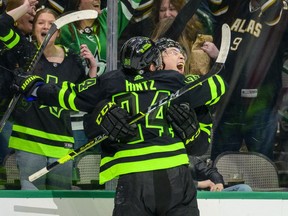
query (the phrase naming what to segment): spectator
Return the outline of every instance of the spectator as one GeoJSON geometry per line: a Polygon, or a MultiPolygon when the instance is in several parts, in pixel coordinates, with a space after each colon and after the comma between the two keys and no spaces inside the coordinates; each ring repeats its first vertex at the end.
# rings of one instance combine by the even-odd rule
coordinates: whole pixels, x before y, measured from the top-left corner
{"type": "MultiPolygon", "coordinates": [[[[34,55],[34,52],[31,51],[32,44],[30,42],[26,48],[28,49],[23,49],[16,45],[11,49],[7,49],[5,45],[1,39],[0,48],[0,114],[1,118],[6,110],[12,97],[14,92],[11,90],[10,85],[13,79],[13,74],[8,70],[13,70],[18,66],[25,67],[26,61],[34,55]]],[[[20,40],[31,41],[32,23],[30,22],[33,18],[34,14],[32,10],[17,19],[17,27],[12,27],[16,31],[16,35],[21,35],[20,40]]],[[[8,141],[10,136],[12,132],[12,123],[9,119],[5,125],[5,126],[0,133],[0,160],[1,160],[0,164],[2,164],[7,154],[8,154],[12,151],[8,147],[8,141]]],[[[1,1],[1,10],[4,14],[5,9],[9,11],[13,10],[16,6],[14,5],[19,5],[17,1],[9,0],[8,2],[4,1],[1,1]]],[[[5,15],[1,15],[1,20],[0,34],[2,35],[3,31],[7,31],[4,26],[5,26],[5,22],[2,18],[5,15]]],[[[32,1],[31,0],[32,4],[36,4],[37,1],[32,1]]],[[[9,19],[4,20],[8,21],[9,19]]]]}
{"type": "Polygon", "coordinates": [[[252,191],[251,187],[249,185],[245,184],[239,184],[231,186],[224,188],[224,183],[223,176],[218,172],[217,168],[211,167],[208,166],[203,160],[198,157],[192,156],[189,157],[190,161],[190,167],[196,188],[200,190],[219,191],[244,191],[248,192],[252,191]]]}
{"type": "MultiPolygon", "coordinates": [[[[155,26],[160,21],[164,19],[171,18],[175,18],[181,10],[186,5],[186,1],[184,0],[161,0],[159,1],[154,1],[151,16],[152,22],[155,26]]],[[[191,40],[195,40],[198,33],[212,33],[210,28],[209,30],[209,25],[204,25],[205,21],[207,23],[210,21],[205,18],[200,17],[200,13],[195,12],[197,13],[193,15],[192,16],[188,23],[186,27],[190,34],[191,38],[191,40]]]]}
{"type": "MultiPolygon", "coordinates": [[[[130,37],[139,35],[151,37],[151,32],[155,29],[155,25],[160,21],[158,17],[160,6],[162,4],[170,5],[172,10],[173,7],[174,12],[178,13],[182,8],[188,1],[184,0],[156,1],[152,0],[142,0],[139,6],[136,10],[135,14],[124,33],[124,37],[121,37],[121,40],[125,39],[125,37],[130,37]]],[[[207,2],[202,0],[196,13],[193,19],[200,20],[204,23],[205,34],[212,34],[212,23],[209,16],[209,13],[207,13],[207,2]]],[[[168,13],[170,18],[175,18],[175,14],[168,13]]]]}
{"type": "MultiPolygon", "coordinates": [[[[179,33],[179,37],[177,39],[182,46],[187,50],[187,54],[188,58],[187,63],[190,66],[185,69],[185,74],[204,75],[208,72],[211,66],[211,62],[217,58],[219,50],[218,49],[212,41],[212,36],[199,34],[196,41],[192,41],[185,27],[183,33],[179,33]]],[[[177,25],[184,25],[181,23],[174,23],[175,18],[169,18],[162,20],[157,24],[155,29],[152,34],[152,39],[156,39],[165,36],[170,37],[166,33],[172,26],[177,25]]]]}
{"type": "MultiPolygon", "coordinates": [[[[145,202],[151,210],[150,214],[199,215],[194,187],[191,176],[187,168],[188,158],[184,145],[179,138],[175,137],[167,122],[163,119],[166,107],[160,107],[137,124],[136,137],[132,131],[124,118],[124,136],[116,137],[119,142],[107,143],[101,146],[103,150],[100,171],[100,185],[120,175],[116,191],[114,215],[121,215],[142,214],[147,212],[147,206],[143,207],[145,202]]],[[[103,105],[98,102],[104,99],[112,100],[128,109],[131,115],[136,114],[149,106],[156,100],[155,96],[162,98],[168,95],[184,85],[185,77],[179,71],[177,65],[185,63],[183,54],[179,52],[173,52],[169,48],[165,54],[164,65],[171,63],[171,69],[176,69],[177,71],[172,70],[158,71],[162,67],[160,53],[149,38],[137,37],[129,40],[124,44],[121,54],[122,70],[109,72],[97,78],[88,80],[95,83],[83,91],[79,92],[77,86],[68,83],[68,87],[64,93],[65,97],[74,94],[77,100],[71,101],[62,101],[69,109],[76,107],[81,110],[91,112],[95,109],[90,118],[93,123],[87,128],[94,128],[100,125],[102,120],[106,115],[107,108],[111,110],[110,114],[118,116],[119,110],[113,103],[105,104],[102,111],[103,105]],[[150,68],[153,73],[143,72],[146,68],[150,68]],[[117,85],[111,83],[115,81],[117,85]],[[138,106],[134,103],[139,102],[138,106]]],[[[196,107],[205,104],[209,107],[209,101],[221,96],[225,92],[219,91],[219,95],[210,95],[210,87],[208,82],[204,82],[185,97],[191,106],[196,107]]],[[[61,87],[54,86],[52,91],[48,83],[35,89],[37,96],[41,101],[59,106],[58,94],[61,87]],[[45,99],[49,95],[50,100],[45,99]]],[[[216,76],[210,77],[210,81],[218,87],[223,87],[219,81],[220,77],[216,76]]],[[[36,87],[34,79],[23,92],[29,92],[36,87]]],[[[115,124],[116,136],[121,127],[115,124]]],[[[104,118],[108,121],[114,122],[114,118],[104,118]]],[[[113,127],[114,124],[107,124],[103,126],[113,127]]]]}
{"type": "MultiPolygon", "coordinates": [[[[99,76],[105,72],[106,68],[106,53],[107,31],[107,26],[106,22],[107,16],[107,8],[100,9],[101,5],[101,1],[94,1],[89,2],[82,0],[72,0],[69,8],[67,8],[67,11],[75,10],[79,10],[92,9],[96,10],[99,14],[98,18],[94,20],[85,20],[65,26],[61,29],[61,35],[59,41],[59,43],[64,45],[72,49],[76,52],[79,52],[79,48],[81,44],[86,43],[97,61],[98,70],[97,71],[97,75],[99,76]]],[[[129,0],[122,4],[122,1],[118,1],[118,21],[118,36],[120,36],[123,31],[132,17],[134,10],[139,4],[140,0],[129,0]]]]}
{"type": "MultiPolygon", "coordinates": [[[[71,189],[72,181],[72,162],[63,165],[44,178],[39,179],[32,184],[28,181],[28,177],[40,168],[53,162],[67,154],[73,147],[73,138],[71,128],[71,124],[68,112],[54,107],[41,106],[36,100],[30,104],[24,101],[20,101],[19,105],[14,112],[14,122],[12,134],[9,141],[9,147],[16,149],[16,158],[20,173],[21,189],[25,190],[42,189],[71,189]]],[[[33,73],[44,78],[46,82],[60,83],[66,80],[76,82],[86,79],[84,69],[78,56],[69,52],[65,47],[59,46],[54,44],[55,40],[59,33],[58,31],[51,38],[44,51],[44,55],[40,59],[33,73]],[[71,68],[75,72],[71,75],[71,68]]],[[[38,46],[42,43],[51,25],[58,16],[55,11],[48,9],[42,9],[37,13],[33,22],[33,35],[35,38],[38,46]]],[[[13,25],[16,18],[21,16],[34,7],[34,1],[25,0],[16,4],[17,7],[12,11],[2,15],[1,22],[5,27],[4,29],[8,32],[12,31],[14,34],[18,34],[13,30],[13,25]]],[[[81,49],[81,55],[89,60],[91,65],[90,70],[96,71],[96,65],[93,56],[86,46],[83,45],[81,49]]],[[[27,40],[20,40],[24,44],[15,44],[21,47],[25,48],[27,40]]],[[[7,32],[2,32],[1,37],[5,38],[7,32]]],[[[36,51],[36,46],[33,46],[33,50],[36,51]]]]}
{"type": "MultiPolygon", "coordinates": [[[[1,67],[0,66],[1,74],[1,85],[0,83],[1,91],[1,113],[5,111],[13,95],[13,93],[10,88],[10,84],[13,78],[12,73],[8,70],[13,70],[17,67],[23,67],[25,68],[27,60],[33,57],[35,51],[31,51],[34,44],[27,43],[26,49],[21,49],[19,45],[18,46],[13,43],[15,38],[17,39],[19,34],[21,35],[20,40],[24,40],[20,43],[24,43],[27,41],[32,41],[31,32],[32,34],[32,21],[35,14],[32,10],[27,13],[21,17],[18,17],[17,23],[14,23],[18,26],[13,26],[13,30],[16,32],[12,40],[1,39],[0,47],[1,51],[0,61],[1,67]],[[10,46],[10,49],[6,48],[10,46]]],[[[20,5],[17,0],[9,0],[7,3],[6,10],[10,11],[20,5]]],[[[5,25],[11,19],[1,19],[2,23],[1,27],[5,25]]],[[[2,35],[7,33],[8,34],[7,30],[3,27],[0,31],[2,35]]],[[[4,14],[5,13],[1,13],[3,18],[4,14]]],[[[37,2],[36,0],[30,2],[37,2]]]]}
{"type": "Polygon", "coordinates": [[[283,53],[287,46],[288,30],[287,26],[288,22],[287,10],[283,10],[283,4],[281,0],[274,1],[269,3],[265,0],[261,1],[251,0],[239,1],[235,2],[230,0],[217,2],[210,0],[210,7],[215,19],[216,23],[214,36],[218,39],[220,27],[223,23],[228,23],[232,31],[230,51],[227,60],[226,68],[221,75],[229,83],[229,90],[227,94],[220,104],[216,114],[216,122],[214,130],[211,157],[213,161],[221,153],[227,151],[238,151],[244,142],[248,150],[261,153],[273,160],[274,139],[277,127],[277,109],[278,97],[281,87],[281,72],[283,64],[283,53]]]}
{"type": "MultiPolygon", "coordinates": [[[[149,1],[145,0],[147,1],[143,1],[143,15],[138,15],[133,21],[141,20],[139,25],[138,21],[136,24],[129,23],[128,31],[124,33],[128,36],[125,37],[130,37],[134,35],[142,35],[150,37],[154,39],[162,36],[176,40],[180,41],[181,45],[185,48],[188,56],[192,56],[191,55],[192,48],[195,41],[204,38],[201,45],[205,42],[203,41],[213,40],[211,36],[212,32],[212,23],[209,17],[205,12],[200,9],[197,10],[196,14],[192,17],[191,11],[195,5],[194,1],[190,1],[186,4],[186,0],[171,0],[149,1]],[[178,23],[178,25],[186,26],[181,37],[180,40],[178,40],[178,37],[171,37],[171,35],[165,35],[165,31],[170,27],[175,18],[185,5],[192,9],[187,10],[188,13],[180,15],[184,17],[189,17],[185,23],[178,23]],[[186,38],[186,43],[181,43],[184,42],[181,38],[186,38]],[[171,21],[166,21],[167,18],[171,21]]],[[[210,57],[203,51],[199,53],[188,59],[187,65],[189,65],[185,70],[186,73],[199,74],[207,73],[208,69],[210,65],[210,57]],[[206,64],[205,69],[198,69],[199,61],[203,61],[204,58],[206,64]],[[208,62],[208,67],[207,64],[207,60],[208,62]]],[[[179,36],[181,33],[179,31],[179,36]]],[[[198,42],[194,46],[195,46],[198,42]]]]}

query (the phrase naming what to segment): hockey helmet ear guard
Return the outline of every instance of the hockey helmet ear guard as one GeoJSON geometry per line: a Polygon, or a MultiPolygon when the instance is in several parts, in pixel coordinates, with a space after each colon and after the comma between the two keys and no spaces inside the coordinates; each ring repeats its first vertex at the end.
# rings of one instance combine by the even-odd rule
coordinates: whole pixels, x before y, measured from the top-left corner
{"type": "Polygon", "coordinates": [[[187,58],[187,54],[184,48],[176,41],[172,40],[173,39],[163,37],[163,38],[158,39],[155,43],[156,47],[160,50],[161,53],[167,49],[167,48],[171,48],[172,47],[177,48],[180,52],[185,58],[186,60],[187,58]]]}
{"type": "Polygon", "coordinates": [[[147,68],[149,66],[153,63],[155,64],[156,68],[158,68],[163,65],[162,64],[161,52],[160,51],[155,45],[155,44],[151,39],[147,37],[137,36],[138,37],[133,37],[125,42],[121,48],[120,53],[120,58],[121,64],[123,68],[133,72],[137,72],[140,70],[147,68]]]}

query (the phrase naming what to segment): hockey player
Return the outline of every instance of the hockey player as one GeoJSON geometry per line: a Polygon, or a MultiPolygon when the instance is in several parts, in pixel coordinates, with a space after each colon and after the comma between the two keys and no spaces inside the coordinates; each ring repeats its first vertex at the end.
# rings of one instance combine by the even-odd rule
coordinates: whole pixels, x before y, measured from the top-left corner
{"type": "MultiPolygon", "coordinates": [[[[189,162],[185,146],[180,138],[174,135],[173,131],[165,119],[166,105],[157,109],[137,123],[136,135],[133,134],[133,128],[128,128],[127,136],[112,145],[102,146],[103,150],[100,171],[100,183],[102,184],[114,178],[119,177],[116,193],[114,215],[142,215],[147,214],[158,215],[199,215],[196,198],[196,191],[187,166],[189,162]]],[[[42,81],[39,77],[33,76],[25,79],[19,78],[17,82],[22,92],[28,96],[35,95],[46,104],[60,106],[67,109],[82,110],[94,114],[94,124],[99,126],[108,109],[118,109],[113,103],[103,104],[99,102],[107,99],[126,109],[130,115],[134,115],[150,106],[155,102],[183,87],[188,80],[179,72],[172,70],[160,70],[162,67],[161,54],[150,39],[143,37],[136,37],[126,41],[121,50],[122,69],[107,73],[97,78],[88,79],[79,85],[66,82],[61,86],[46,84],[36,88],[34,84],[42,81]]],[[[224,93],[223,83],[221,77],[215,75],[201,85],[199,85],[177,101],[177,103],[188,102],[191,108],[212,103],[224,93]],[[217,93],[212,92],[208,83],[212,83],[217,93]]],[[[167,61],[174,62],[174,67],[184,67],[185,61],[183,54],[175,50],[167,52],[167,61]]]]}
{"type": "MultiPolygon", "coordinates": [[[[61,34],[57,41],[76,53],[80,53],[80,44],[86,44],[93,54],[97,64],[97,75],[99,76],[106,72],[106,62],[108,61],[106,56],[107,40],[108,35],[107,35],[109,11],[107,7],[103,9],[101,0],[70,0],[66,2],[65,11],[79,11],[88,9],[97,11],[99,16],[95,19],[88,19],[82,20],[66,25],[61,28],[61,34]],[[102,11],[100,8],[101,5],[102,11]]],[[[112,2],[118,3],[118,27],[115,35],[121,36],[122,33],[128,24],[133,15],[134,11],[138,6],[141,1],[139,0],[121,0],[112,2]]],[[[80,112],[73,112],[71,116],[73,133],[75,141],[75,149],[88,142],[83,129],[83,117],[84,113],[80,112]]],[[[51,4],[52,1],[47,1],[51,4]]],[[[56,0],[60,3],[62,1],[56,0]]]]}
{"type": "MultiPolygon", "coordinates": [[[[178,104],[174,103],[174,104],[168,107],[166,117],[169,122],[172,126],[176,134],[187,144],[191,141],[190,145],[185,145],[188,146],[188,155],[197,155],[199,156],[205,154],[207,151],[211,142],[212,118],[210,111],[210,107],[206,106],[201,106],[194,109],[189,109],[186,103],[178,104]]],[[[162,54],[163,64],[163,70],[170,70],[172,69],[179,72],[179,73],[183,73],[183,68],[179,67],[174,67],[166,60],[167,56],[167,51],[175,49],[175,48],[181,50],[181,46],[179,43],[172,40],[168,38],[161,38],[156,41],[157,48],[158,47],[162,54]]],[[[186,75],[186,79],[195,80],[199,79],[199,75],[188,74],[190,75],[186,75]]]]}

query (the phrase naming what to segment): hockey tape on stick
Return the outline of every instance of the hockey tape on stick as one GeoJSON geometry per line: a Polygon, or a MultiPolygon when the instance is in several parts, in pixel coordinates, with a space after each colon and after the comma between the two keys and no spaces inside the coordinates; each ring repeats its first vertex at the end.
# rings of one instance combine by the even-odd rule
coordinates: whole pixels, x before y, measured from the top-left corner
{"type": "MultiPolygon", "coordinates": [[[[35,68],[49,41],[55,32],[65,25],[76,21],[88,19],[96,19],[98,15],[97,11],[93,10],[82,10],[76,12],[70,13],[59,18],[52,24],[40,47],[38,48],[36,53],[33,58],[28,68],[28,71],[33,71],[35,68]]],[[[10,116],[14,109],[21,96],[22,95],[18,93],[13,96],[0,122],[0,132],[1,132],[10,116]]]]}
{"type": "MultiPolygon", "coordinates": [[[[222,27],[222,35],[220,51],[217,59],[215,63],[209,72],[204,76],[195,81],[188,84],[174,93],[151,106],[145,112],[141,112],[133,116],[130,120],[130,124],[134,123],[141,119],[154,110],[159,107],[175,99],[200,85],[211,77],[219,73],[223,69],[230,47],[230,42],[231,34],[229,26],[225,23],[222,27]]],[[[49,165],[29,176],[29,181],[32,182],[46,174],[57,166],[66,162],[72,159],[108,138],[105,134],[101,134],[103,135],[98,136],[88,143],[74,150],[65,156],[59,159],[53,163],[49,165]]]]}

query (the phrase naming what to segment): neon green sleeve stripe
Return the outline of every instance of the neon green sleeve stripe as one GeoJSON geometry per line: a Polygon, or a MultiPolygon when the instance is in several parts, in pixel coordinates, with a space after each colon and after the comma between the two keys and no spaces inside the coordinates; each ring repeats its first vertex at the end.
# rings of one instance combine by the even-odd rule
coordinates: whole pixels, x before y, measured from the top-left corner
{"type": "Polygon", "coordinates": [[[71,109],[75,111],[79,111],[76,107],[74,102],[76,97],[76,94],[74,90],[73,89],[74,89],[73,86],[74,88],[75,84],[70,84],[71,89],[72,89],[72,93],[69,95],[68,102],[69,104],[71,109]]]}
{"type": "Polygon", "coordinates": [[[75,84],[67,82],[63,82],[61,89],[58,95],[58,100],[61,107],[67,110],[70,109],[74,110],[75,111],[79,111],[76,107],[74,101],[76,97],[76,94],[73,88],[75,85],[75,84]],[[69,93],[68,102],[69,109],[67,106],[65,102],[65,93],[67,92],[68,88],[71,89],[71,93],[69,93]]]}
{"type": "Polygon", "coordinates": [[[211,143],[211,139],[210,135],[211,137],[211,132],[212,124],[209,124],[199,123],[200,127],[201,133],[205,133],[209,136],[208,137],[207,139],[209,144],[211,143]]]}
{"type": "Polygon", "coordinates": [[[67,91],[68,87],[68,82],[63,82],[62,87],[61,85],[61,89],[58,95],[58,100],[61,107],[67,110],[69,109],[67,107],[64,100],[65,92],[67,91]]]}
{"type": "Polygon", "coordinates": [[[16,33],[16,37],[10,44],[6,44],[6,46],[10,49],[17,45],[18,44],[20,40],[20,36],[17,34],[16,33]]]}
{"type": "Polygon", "coordinates": [[[211,103],[211,101],[213,101],[216,97],[217,99],[218,94],[217,96],[217,88],[215,83],[213,79],[214,78],[209,78],[208,81],[210,88],[211,100],[207,101],[206,104],[207,105],[211,103]]]}
{"type": "MultiPolygon", "coordinates": [[[[53,134],[49,133],[34,129],[18,125],[14,124],[13,127],[13,131],[24,133],[29,135],[38,137],[43,138],[60,142],[63,142],[74,143],[74,141],[73,137],[69,136],[65,136],[57,134],[53,134]]],[[[53,128],[53,125],[52,126],[53,128]]]]}
{"type": "Polygon", "coordinates": [[[216,77],[219,83],[220,83],[221,89],[221,95],[223,95],[226,91],[226,87],[224,81],[222,77],[218,75],[216,75],[216,77]]]}
{"type": "Polygon", "coordinates": [[[210,106],[215,104],[218,103],[219,99],[220,101],[220,95],[216,98],[215,98],[213,102],[210,102],[210,106]]]}
{"type": "Polygon", "coordinates": [[[4,42],[6,42],[12,38],[14,34],[14,33],[17,34],[11,29],[10,30],[10,31],[6,36],[2,37],[0,37],[0,40],[4,42]]]}
{"type": "Polygon", "coordinates": [[[219,83],[220,85],[220,86],[218,89],[213,78],[209,78],[208,81],[210,88],[211,96],[211,100],[207,101],[205,105],[213,105],[217,103],[220,99],[220,95],[221,96],[225,93],[226,89],[225,84],[221,76],[217,75],[215,77],[219,83]],[[218,96],[217,91],[220,87],[220,93],[218,96]]]}
{"type": "Polygon", "coordinates": [[[199,121],[199,125],[201,130],[202,131],[210,135],[211,133],[212,124],[208,124],[200,123],[199,121]]]}
{"type": "Polygon", "coordinates": [[[15,32],[11,29],[9,33],[9,34],[4,37],[0,37],[0,40],[4,42],[5,44],[5,46],[9,49],[13,48],[15,46],[19,43],[20,39],[20,36],[15,32]],[[11,39],[15,34],[15,39],[13,39],[13,41],[8,44],[5,43],[6,42],[11,39]]]}

